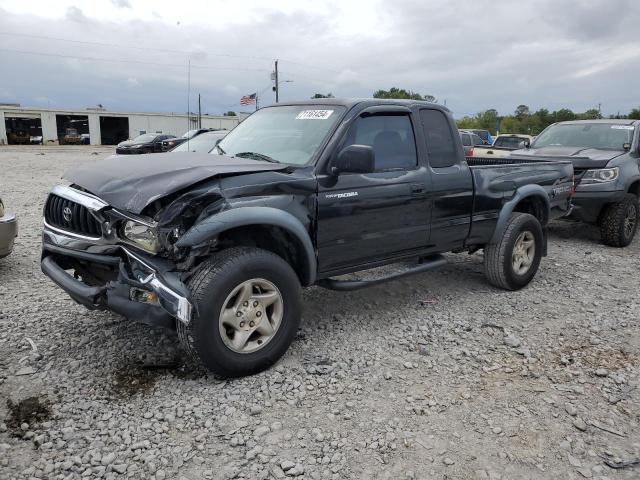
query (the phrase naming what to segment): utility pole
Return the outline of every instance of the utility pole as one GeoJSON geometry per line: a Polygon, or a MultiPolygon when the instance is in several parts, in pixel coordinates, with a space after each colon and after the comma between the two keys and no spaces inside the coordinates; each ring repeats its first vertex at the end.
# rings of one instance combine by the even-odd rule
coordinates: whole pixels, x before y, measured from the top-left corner
{"type": "Polygon", "coordinates": [[[279,101],[279,88],[278,67],[278,61],[276,58],[275,63],[275,73],[274,78],[275,84],[274,88],[275,94],[275,102],[278,103],[279,101]]]}
{"type": "Polygon", "coordinates": [[[201,107],[201,96],[202,95],[198,94],[198,128],[200,129],[202,128],[202,124],[201,107]]]}
{"type": "Polygon", "coordinates": [[[601,118],[601,103],[598,103],[598,117],[601,118]]]}

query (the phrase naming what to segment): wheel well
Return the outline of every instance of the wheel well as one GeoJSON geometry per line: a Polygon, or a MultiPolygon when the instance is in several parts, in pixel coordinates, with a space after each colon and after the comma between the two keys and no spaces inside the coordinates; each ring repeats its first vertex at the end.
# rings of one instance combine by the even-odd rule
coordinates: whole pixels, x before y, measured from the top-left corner
{"type": "Polygon", "coordinates": [[[635,196],[640,196],[640,180],[638,180],[631,184],[631,185],[628,190],[628,193],[631,193],[637,195],[635,196]]]}
{"type": "Polygon", "coordinates": [[[548,214],[546,204],[543,199],[537,196],[530,196],[522,199],[515,207],[513,211],[517,212],[530,214],[537,218],[542,226],[546,225],[548,220],[548,214]]]}
{"type": "Polygon", "coordinates": [[[303,245],[297,237],[285,229],[280,227],[268,225],[251,225],[234,228],[220,233],[218,237],[218,245],[222,248],[227,248],[233,246],[251,246],[264,249],[272,252],[284,259],[295,271],[303,285],[307,284],[310,273],[303,245]]]}

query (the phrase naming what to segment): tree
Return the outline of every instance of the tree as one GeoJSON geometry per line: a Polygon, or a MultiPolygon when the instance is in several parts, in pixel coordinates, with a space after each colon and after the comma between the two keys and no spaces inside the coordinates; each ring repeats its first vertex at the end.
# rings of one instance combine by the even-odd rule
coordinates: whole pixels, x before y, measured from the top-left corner
{"type": "Polygon", "coordinates": [[[557,122],[566,121],[570,121],[574,120],[578,117],[577,116],[572,110],[568,109],[560,109],[560,110],[553,112],[554,120],[557,122]]]}
{"type": "Polygon", "coordinates": [[[602,118],[599,110],[597,109],[590,109],[585,112],[579,115],[578,116],[579,119],[584,120],[594,119],[598,119],[602,118]]]}
{"type": "Polygon", "coordinates": [[[407,99],[420,100],[435,101],[435,97],[431,95],[426,95],[424,96],[416,92],[410,91],[411,90],[400,89],[396,87],[393,87],[387,91],[388,90],[378,90],[373,93],[373,98],[388,99],[407,99]],[[434,100],[428,100],[428,98],[432,99],[434,100]]]}
{"type": "Polygon", "coordinates": [[[311,98],[311,99],[328,98],[335,98],[333,94],[331,93],[325,94],[319,93],[315,93],[311,98]]]}
{"type": "Polygon", "coordinates": [[[232,111],[227,111],[227,112],[222,115],[224,116],[237,116],[236,112],[232,111]]]}
{"type": "Polygon", "coordinates": [[[636,108],[633,108],[629,114],[628,117],[630,119],[636,119],[640,120],[640,107],[636,108]]]}
{"type": "Polygon", "coordinates": [[[530,111],[528,106],[523,104],[520,104],[516,109],[514,113],[514,116],[520,120],[522,120],[526,117],[530,115],[530,111]]]}

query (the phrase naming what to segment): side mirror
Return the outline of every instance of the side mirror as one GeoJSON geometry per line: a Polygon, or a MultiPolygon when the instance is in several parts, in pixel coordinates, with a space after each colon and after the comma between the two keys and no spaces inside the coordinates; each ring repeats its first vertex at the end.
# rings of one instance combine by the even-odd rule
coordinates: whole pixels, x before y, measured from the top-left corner
{"type": "Polygon", "coordinates": [[[338,175],[341,173],[372,173],[375,169],[375,155],[372,147],[367,145],[350,145],[340,151],[330,167],[330,173],[333,175],[338,175]]]}

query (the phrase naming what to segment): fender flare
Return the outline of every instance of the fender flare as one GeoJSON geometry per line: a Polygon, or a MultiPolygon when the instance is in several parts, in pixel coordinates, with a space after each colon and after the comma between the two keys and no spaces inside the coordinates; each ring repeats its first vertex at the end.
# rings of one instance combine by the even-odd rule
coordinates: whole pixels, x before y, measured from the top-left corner
{"type": "Polygon", "coordinates": [[[302,276],[303,284],[307,286],[316,282],[317,264],[315,250],[308,231],[298,219],[288,212],[270,207],[250,206],[228,210],[209,216],[192,227],[175,243],[179,247],[193,247],[207,243],[223,232],[234,228],[253,225],[265,225],[279,227],[285,230],[297,239],[302,248],[306,269],[302,276]]]}
{"type": "MultiPolygon", "coordinates": [[[[503,206],[500,212],[494,233],[489,243],[492,244],[498,243],[503,235],[508,221],[515,208],[519,202],[526,198],[533,197],[539,198],[544,202],[547,212],[547,217],[550,210],[550,203],[547,192],[545,190],[542,186],[535,184],[528,184],[517,189],[513,197],[507,202],[503,206]]],[[[544,230],[545,225],[542,226],[544,230]]]]}

